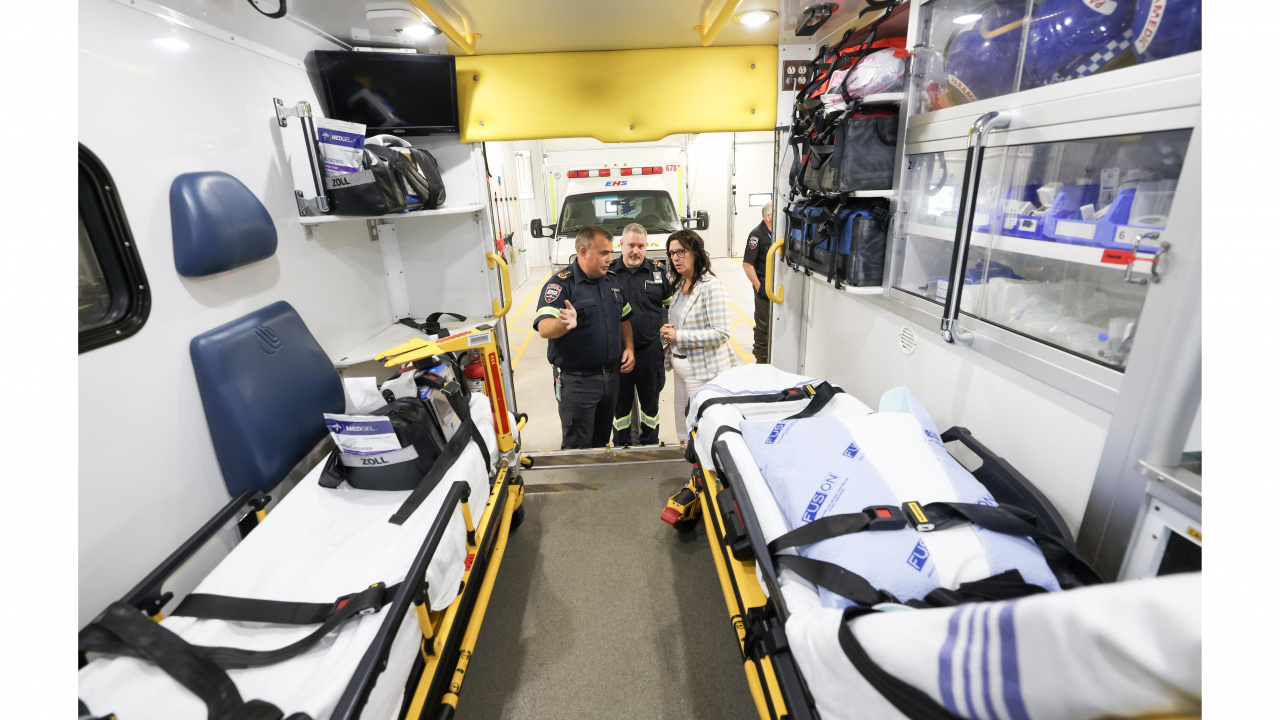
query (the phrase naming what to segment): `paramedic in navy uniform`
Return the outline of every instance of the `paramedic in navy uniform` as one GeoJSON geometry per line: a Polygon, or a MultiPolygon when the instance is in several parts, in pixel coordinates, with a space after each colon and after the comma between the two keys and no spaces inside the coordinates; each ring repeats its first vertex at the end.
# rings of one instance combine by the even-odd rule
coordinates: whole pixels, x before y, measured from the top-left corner
{"type": "Polygon", "coordinates": [[[553,378],[562,428],[562,449],[578,449],[604,446],[608,443],[614,406],[619,387],[619,372],[631,372],[635,364],[630,317],[632,310],[610,269],[612,234],[599,225],[589,225],[578,231],[575,240],[576,258],[562,271],[553,275],[543,287],[538,311],[534,319],[534,329],[548,342],[548,360],[553,366],[553,378]]]}
{"type": "Polygon", "coordinates": [[[746,249],[743,255],[743,266],[746,274],[756,291],[755,306],[753,354],[758,364],[768,363],[768,343],[771,314],[771,303],[764,291],[767,252],[773,241],[772,228],[772,203],[766,203],[762,209],[763,221],[753,229],[749,235],[746,249]]]}
{"type": "Polygon", "coordinates": [[[621,256],[613,261],[610,267],[632,309],[631,322],[635,351],[635,368],[630,372],[623,372],[613,415],[614,446],[632,446],[632,408],[635,395],[639,396],[640,414],[639,445],[659,444],[659,395],[665,384],[664,356],[658,330],[665,323],[664,311],[672,300],[673,288],[660,261],[646,259],[647,233],[643,225],[631,223],[622,232],[621,256]]]}

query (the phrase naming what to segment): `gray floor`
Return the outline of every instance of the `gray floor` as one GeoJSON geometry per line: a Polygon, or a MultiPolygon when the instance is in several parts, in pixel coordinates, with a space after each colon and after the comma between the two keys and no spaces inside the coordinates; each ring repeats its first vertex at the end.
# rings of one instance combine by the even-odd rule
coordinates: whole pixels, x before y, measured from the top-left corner
{"type": "Polygon", "coordinates": [[[689,465],[680,461],[525,471],[526,484],[555,484],[563,490],[527,493],[525,523],[512,535],[464,685],[457,714],[460,720],[503,718],[755,718],[738,647],[703,530],[681,536],[658,518],[667,500],[687,479],[689,465]]]}

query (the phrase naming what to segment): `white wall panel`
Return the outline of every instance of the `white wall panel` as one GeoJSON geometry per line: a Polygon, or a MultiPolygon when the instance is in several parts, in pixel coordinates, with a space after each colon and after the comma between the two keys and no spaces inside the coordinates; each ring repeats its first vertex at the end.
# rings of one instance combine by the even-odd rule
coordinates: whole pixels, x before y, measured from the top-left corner
{"type": "Polygon", "coordinates": [[[690,207],[693,213],[704,210],[709,213],[709,224],[706,230],[698,231],[711,258],[728,256],[729,229],[732,223],[732,210],[730,190],[731,177],[730,170],[732,151],[733,133],[704,133],[690,136],[688,147],[690,207]]]}
{"type": "Polygon", "coordinates": [[[436,311],[452,311],[471,317],[491,316],[493,294],[490,289],[492,279],[486,267],[485,253],[493,249],[489,228],[481,226],[477,213],[403,219],[396,222],[400,255],[405,274],[411,311],[414,317],[424,317],[436,311]]]}
{"type": "Polygon", "coordinates": [[[1038,487],[1061,512],[1074,533],[1078,531],[1091,490],[1111,415],[968,349],[945,344],[935,327],[914,326],[918,345],[910,356],[899,350],[898,334],[908,321],[871,302],[837,290],[825,282],[811,282],[804,373],[832,381],[875,409],[883,392],[898,386],[907,386],[929,410],[941,431],[956,425],[969,428],[978,440],[1009,462],[1038,487]]]}
{"type": "Polygon", "coordinates": [[[305,99],[320,108],[306,72],[293,65],[151,16],[113,0],[84,0],[79,3],[79,140],[104,161],[118,189],[151,286],[152,312],[145,326],[132,338],[79,356],[79,622],[83,624],[129,589],[229,499],[211,443],[187,348],[191,337],[281,299],[292,303],[331,357],[368,338],[388,323],[387,289],[378,246],[370,242],[363,222],[319,226],[309,240],[298,222],[293,188],[309,188],[307,164],[297,120],[279,129],[272,106],[273,96],[290,103],[305,99]],[[168,198],[170,183],[179,173],[220,169],[238,178],[261,199],[275,221],[280,244],[275,257],[210,278],[181,278],[174,269],[168,198]],[[164,37],[187,43],[183,50],[170,50],[153,42],[164,37]]]}

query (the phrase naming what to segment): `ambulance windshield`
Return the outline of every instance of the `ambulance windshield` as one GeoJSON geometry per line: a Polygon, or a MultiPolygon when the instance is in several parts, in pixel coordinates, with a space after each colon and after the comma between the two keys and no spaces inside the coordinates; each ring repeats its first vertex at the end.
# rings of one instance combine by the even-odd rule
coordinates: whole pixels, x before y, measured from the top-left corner
{"type": "Polygon", "coordinates": [[[608,192],[573,195],[566,199],[559,232],[560,236],[572,236],[585,225],[600,224],[617,237],[628,224],[639,223],[650,233],[672,233],[681,228],[680,220],[668,193],[661,191],[638,191],[608,192]]]}

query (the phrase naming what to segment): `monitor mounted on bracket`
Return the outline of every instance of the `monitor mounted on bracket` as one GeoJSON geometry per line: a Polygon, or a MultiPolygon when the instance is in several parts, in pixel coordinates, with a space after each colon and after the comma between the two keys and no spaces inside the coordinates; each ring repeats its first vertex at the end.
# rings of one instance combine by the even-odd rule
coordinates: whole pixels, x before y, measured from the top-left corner
{"type": "Polygon", "coordinates": [[[434,133],[455,133],[459,131],[455,58],[450,55],[436,55],[366,52],[316,51],[315,56],[329,118],[365,124],[367,134],[423,135],[434,133]]]}

